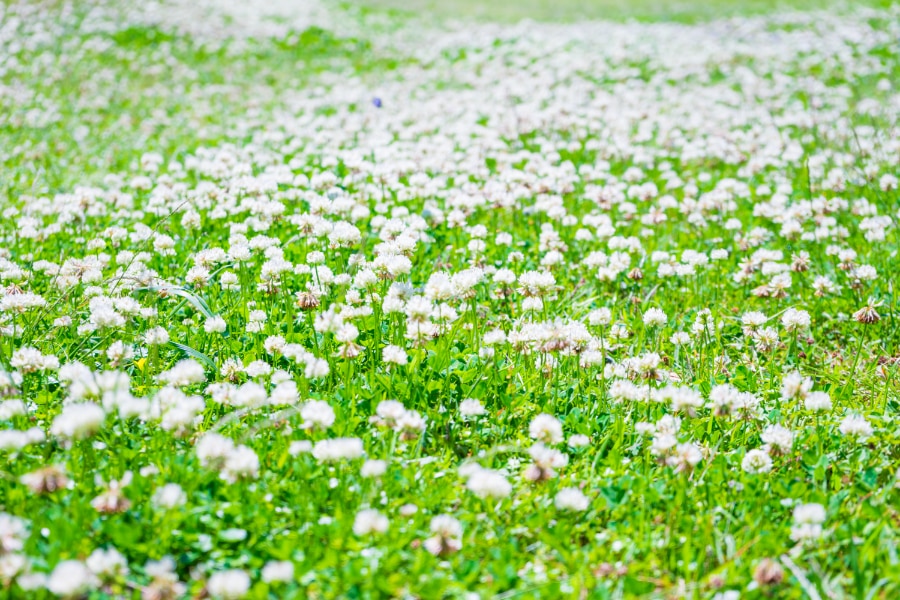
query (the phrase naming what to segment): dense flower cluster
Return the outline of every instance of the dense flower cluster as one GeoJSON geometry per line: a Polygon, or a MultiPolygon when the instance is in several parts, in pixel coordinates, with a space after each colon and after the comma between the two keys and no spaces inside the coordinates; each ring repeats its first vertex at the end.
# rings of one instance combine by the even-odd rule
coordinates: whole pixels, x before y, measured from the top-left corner
{"type": "Polygon", "coordinates": [[[896,564],[900,486],[897,308],[893,279],[898,263],[900,19],[896,9],[784,14],[695,24],[482,25],[428,30],[427,48],[416,24],[398,24],[390,36],[358,14],[345,34],[371,35],[379,89],[362,66],[349,67],[345,40],[306,26],[341,22],[339,9],[215,2],[121,6],[100,2],[58,6],[0,5],[0,162],[6,170],[0,242],[0,585],[18,596],[95,597],[473,597],[533,593],[548,597],[739,597],[741,593],[851,595],[870,589],[890,598],[900,593],[896,564]],[[277,66],[312,40],[335,53],[303,83],[277,66]],[[71,69],[83,74],[79,92],[64,87],[71,69]]]}

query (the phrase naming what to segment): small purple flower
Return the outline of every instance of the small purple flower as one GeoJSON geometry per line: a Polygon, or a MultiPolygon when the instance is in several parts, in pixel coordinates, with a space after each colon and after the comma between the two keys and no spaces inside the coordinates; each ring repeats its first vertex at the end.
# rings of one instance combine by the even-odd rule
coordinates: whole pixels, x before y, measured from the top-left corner
{"type": "Polygon", "coordinates": [[[372,104],[377,108],[381,108],[382,106],[382,100],[378,97],[374,97],[372,100],[372,104]]]}

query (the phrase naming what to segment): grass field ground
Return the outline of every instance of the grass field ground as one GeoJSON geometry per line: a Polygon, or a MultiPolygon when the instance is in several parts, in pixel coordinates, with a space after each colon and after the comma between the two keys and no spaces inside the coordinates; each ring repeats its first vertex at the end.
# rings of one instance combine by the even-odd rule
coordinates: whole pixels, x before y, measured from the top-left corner
{"type": "Polygon", "coordinates": [[[888,8],[893,4],[890,0],[864,0],[852,3],[828,0],[715,0],[709,1],[687,0],[530,0],[491,2],[475,0],[362,0],[361,4],[375,10],[395,11],[402,15],[429,15],[438,19],[482,20],[504,22],[512,22],[526,19],[568,23],[600,19],[621,21],[632,19],[655,22],[664,21],[693,22],[721,18],[770,14],[792,10],[850,10],[861,7],[888,8]]]}
{"type": "Polygon", "coordinates": [[[894,275],[900,263],[900,10],[896,5],[793,3],[800,13],[764,0],[736,3],[383,1],[350,5],[306,1],[51,2],[0,3],[0,561],[0,598],[269,600],[285,598],[770,600],[837,599],[891,600],[900,597],[900,308],[894,275]]]}

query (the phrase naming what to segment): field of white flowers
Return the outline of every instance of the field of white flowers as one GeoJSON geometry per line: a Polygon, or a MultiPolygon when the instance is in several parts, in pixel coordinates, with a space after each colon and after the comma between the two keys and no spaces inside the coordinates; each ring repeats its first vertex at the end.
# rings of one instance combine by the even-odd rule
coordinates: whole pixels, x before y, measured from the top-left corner
{"type": "Polygon", "coordinates": [[[900,6],[851,7],[675,22],[508,23],[432,21],[403,10],[295,1],[0,2],[0,598],[266,599],[271,598],[900,599],[900,231],[900,6]]]}

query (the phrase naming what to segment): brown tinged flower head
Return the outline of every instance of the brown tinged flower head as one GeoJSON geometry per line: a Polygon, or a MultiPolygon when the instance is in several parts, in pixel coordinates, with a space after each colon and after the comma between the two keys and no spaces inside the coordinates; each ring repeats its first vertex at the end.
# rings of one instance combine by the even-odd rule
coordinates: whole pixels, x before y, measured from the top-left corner
{"type": "Polygon", "coordinates": [[[186,586],[180,582],[174,570],[175,566],[173,560],[167,557],[159,561],[150,561],[146,567],[147,574],[154,578],[147,586],[141,589],[141,600],[173,600],[183,597],[186,591],[186,586]]]}
{"type": "Polygon", "coordinates": [[[772,294],[770,287],[766,284],[755,287],[751,290],[751,294],[757,297],[763,298],[768,297],[772,294]]]}
{"type": "Polygon", "coordinates": [[[319,307],[321,301],[312,293],[307,291],[305,292],[299,292],[296,296],[296,303],[299,308],[304,311],[313,310],[319,307]]]}
{"type": "Polygon", "coordinates": [[[881,304],[877,303],[870,299],[867,305],[857,311],[853,314],[853,318],[858,322],[864,324],[872,324],[876,323],[880,320],[880,316],[875,308],[881,304]]]}
{"type": "Polygon", "coordinates": [[[761,587],[776,585],[782,582],[784,578],[784,571],[780,564],[771,559],[767,558],[760,561],[757,565],[754,571],[753,577],[756,583],[761,587]]]}
{"type": "Polygon", "coordinates": [[[608,578],[621,577],[627,575],[627,566],[623,565],[615,565],[605,562],[596,566],[593,570],[594,576],[601,578],[608,578]]]}
{"type": "Polygon", "coordinates": [[[179,582],[166,580],[155,580],[141,590],[141,596],[142,600],[174,600],[184,594],[185,586],[179,582]]]}
{"type": "Polygon", "coordinates": [[[422,544],[428,552],[436,556],[444,557],[454,553],[460,550],[462,546],[462,526],[458,520],[449,515],[438,515],[432,519],[430,530],[433,535],[425,540],[422,544]]]}
{"type": "Polygon", "coordinates": [[[49,494],[65,487],[69,481],[64,471],[59,467],[55,465],[51,465],[23,475],[20,479],[22,483],[31,489],[31,491],[37,494],[49,494]]]}
{"type": "Polygon", "coordinates": [[[353,359],[359,356],[364,348],[360,345],[352,342],[347,342],[341,346],[336,355],[342,358],[349,359],[353,359]]]}
{"type": "Polygon", "coordinates": [[[806,252],[801,252],[792,256],[791,270],[795,272],[805,272],[809,270],[810,258],[809,254],[806,252]]]}
{"type": "Polygon", "coordinates": [[[106,492],[98,496],[90,504],[99,512],[105,514],[115,514],[127,511],[131,504],[129,500],[125,497],[119,489],[111,489],[106,492]]]}
{"type": "Polygon", "coordinates": [[[99,512],[105,514],[114,514],[124,512],[131,506],[131,502],[124,495],[124,488],[131,482],[132,476],[131,472],[126,472],[122,479],[118,480],[111,480],[108,485],[106,490],[91,501],[92,507],[99,512]]]}

